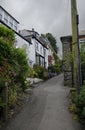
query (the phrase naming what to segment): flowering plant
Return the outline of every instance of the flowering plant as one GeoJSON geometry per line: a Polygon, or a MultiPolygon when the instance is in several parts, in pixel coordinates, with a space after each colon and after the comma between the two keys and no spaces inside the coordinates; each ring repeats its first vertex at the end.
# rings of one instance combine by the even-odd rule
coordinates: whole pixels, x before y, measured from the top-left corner
{"type": "Polygon", "coordinates": [[[11,81],[15,79],[16,75],[16,74],[13,70],[13,69],[7,61],[8,60],[5,60],[3,66],[0,66],[0,87],[4,87],[3,86],[5,83],[6,82],[9,84],[11,81]]]}

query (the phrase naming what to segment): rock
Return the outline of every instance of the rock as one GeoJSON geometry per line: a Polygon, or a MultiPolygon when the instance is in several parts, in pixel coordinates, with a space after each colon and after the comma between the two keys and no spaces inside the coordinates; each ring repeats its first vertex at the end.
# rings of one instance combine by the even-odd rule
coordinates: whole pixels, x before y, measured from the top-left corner
{"type": "Polygon", "coordinates": [[[32,94],[32,89],[30,87],[28,90],[27,88],[24,92],[28,94],[32,94]]]}

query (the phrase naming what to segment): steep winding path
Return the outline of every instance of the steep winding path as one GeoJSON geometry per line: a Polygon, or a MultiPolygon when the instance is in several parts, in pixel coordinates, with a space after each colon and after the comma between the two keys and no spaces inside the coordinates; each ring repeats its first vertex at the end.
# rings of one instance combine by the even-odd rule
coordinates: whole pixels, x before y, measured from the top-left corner
{"type": "Polygon", "coordinates": [[[33,94],[30,100],[24,107],[21,111],[15,118],[11,120],[9,124],[4,128],[1,130],[81,130],[80,126],[77,122],[72,119],[72,115],[69,113],[68,108],[68,99],[67,97],[69,92],[69,88],[63,86],[63,75],[59,75],[45,82],[40,84],[39,86],[34,88],[33,90],[33,94]]]}

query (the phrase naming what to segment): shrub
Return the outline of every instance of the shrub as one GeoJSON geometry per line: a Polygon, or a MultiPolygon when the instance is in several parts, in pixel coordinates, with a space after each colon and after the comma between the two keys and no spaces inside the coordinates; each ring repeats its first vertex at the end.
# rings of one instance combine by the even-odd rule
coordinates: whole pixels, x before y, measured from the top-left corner
{"type": "Polygon", "coordinates": [[[16,90],[12,89],[9,89],[9,98],[8,103],[9,107],[14,107],[16,105],[17,99],[17,94],[16,90]]]}
{"type": "MultiPolygon", "coordinates": [[[[9,87],[8,94],[9,92],[9,101],[8,101],[10,106],[14,104],[15,104],[16,100],[17,100],[17,96],[22,90],[26,89],[26,86],[24,81],[25,81],[28,75],[28,70],[29,68],[27,60],[26,50],[24,49],[19,48],[15,48],[13,44],[15,39],[15,36],[13,31],[1,25],[0,26],[0,90],[4,88],[2,87],[5,87],[5,83],[7,83],[9,87]]],[[[0,92],[0,106],[1,106],[5,105],[3,103],[3,95],[1,91],[0,92]]]]}
{"type": "Polygon", "coordinates": [[[82,43],[81,46],[81,54],[80,52],[81,60],[81,65],[82,77],[82,82],[83,86],[85,83],[85,43],[82,43]]]}
{"type": "Polygon", "coordinates": [[[62,71],[62,65],[60,64],[55,64],[54,67],[57,74],[60,74],[62,71]]]}
{"type": "Polygon", "coordinates": [[[2,108],[6,105],[5,104],[2,99],[2,97],[0,97],[0,108],[2,108]]]}
{"type": "Polygon", "coordinates": [[[83,86],[81,90],[79,95],[77,95],[75,102],[77,108],[77,112],[79,119],[82,123],[85,123],[85,86],[83,86]]]}
{"type": "Polygon", "coordinates": [[[28,77],[35,78],[33,77],[38,77],[38,75],[33,68],[29,67],[28,73],[28,77]]]}
{"type": "Polygon", "coordinates": [[[16,77],[16,81],[21,83],[22,90],[24,91],[26,88],[25,87],[25,83],[24,82],[26,79],[28,75],[29,66],[27,61],[27,57],[25,49],[17,48],[19,49],[14,49],[14,58],[12,59],[14,59],[12,63],[13,67],[14,67],[17,74],[16,77]]]}
{"type": "Polygon", "coordinates": [[[38,74],[36,75],[38,79],[39,78],[44,79],[45,77],[46,69],[43,67],[36,64],[33,66],[34,71],[38,74]]]}
{"type": "Polygon", "coordinates": [[[48,71],[54,73],[60,74],[62,71],[62,64],[59,63],[48,67],[48,71]]]}
{"type": "Polygon", "coordinates": [[[0,37],[7,43],[11,45],[13,45],[15,38],[14,32],[10,29],[9,29],[6,27],[2,25],[0,25],[0,37]]]}

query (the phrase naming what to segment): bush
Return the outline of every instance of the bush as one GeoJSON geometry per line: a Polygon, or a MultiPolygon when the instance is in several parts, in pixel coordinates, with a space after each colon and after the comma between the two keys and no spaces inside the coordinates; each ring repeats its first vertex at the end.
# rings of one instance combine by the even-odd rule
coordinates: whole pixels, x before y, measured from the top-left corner
{"type": "Polygon", "coordinates": [[[62,71],[62,65],[60,64],[55,64],[54,67],[57,74],[60,74],[62,71]]]}
{"type": "Polygon", "coordinates": [[[56,65],[49,66],[48,69],[49,72],[59,74],[62,72],[62,65],[60,64],[54,64],[56,65]]]}
{"type": "Polygon", "coordinates": [[[44,73],[46,73],[46,69],[43,67],[36,64],[33,66],[34,71],[38,74],[37,75],[36,74],[37,78],[45,79],[46,74],[44,73]]]}
{"type": "Polygon", "coordinates": [[[15,69],[16,73],[17,73],[16,77],[16,81],[21,83],[22,90],[24,91],[26,89],[25,86],[25,82],[24,82],[28,76],[29,68],[28,62],[27,61],[27,57],[25,49],[17,48],[19,49],[14,49],[14,56],[12,64],[15,69]]]}
{"type": "MultiPolygon", "coordinates": [[[[28,71],[29,67],[27,60],[26,50],[24,49],[19,48],[15,48],[14,45],[15,35],[13,31],[1,25],[0,26],[0,90],[2,90],[4,86],[5,88],[5,83],[9,84],[8,85],[9,90],[8,88],[9,101],[8,99],[9,106],[14,106],[17,100],[17,95],[22,92],[22,90],[24,91],[27,87],[25,83],[25,81],[28,75],[28,71]]],[[[3,95],[2,91],[0,91],[0,106],[4,106],[3,95]]]]}
{"type": "Polygon", "coordinates": [[[17,99],[17,94],[16,90],[10,89],[9,90],[9,98],[8,103],[9,107],[14,107],[16,105],[17,99]]]}
{"type": "Polygon", "coordinates": [[[81,90],[79,95],[77,95],[75,102],[77,108],[77,112],[79,119],[82,123],[85,123],[85,86],[83,86],[81,90]]]}
{"type": "Polygon", "coordinates": [[[35,78],[33,77],[38,77],[38,75],[33,68],[29,67],[28,73],[28,77],[35,78]]]}

